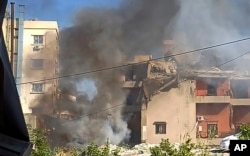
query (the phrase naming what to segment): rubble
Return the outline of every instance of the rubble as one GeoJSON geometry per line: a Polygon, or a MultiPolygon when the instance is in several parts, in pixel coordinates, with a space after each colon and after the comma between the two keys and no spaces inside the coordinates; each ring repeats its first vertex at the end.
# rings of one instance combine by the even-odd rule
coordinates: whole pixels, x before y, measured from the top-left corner
{"type": "MultiPolygon", "coordinates": [[[[122,147],[115,145],[110,144],[110,151],[114,151],[119,148],[120,150],[119,155],[122,156],[151,156],[150,149],[152,147],[158,146],[160,144],[154,144],[142,143],[135,146],[131,148],[126,147],[122,147]]],[[[193,153],[195,153],[197,155],[201,155],[205,153],[213,154],[212,153],[211,151],[217,151],[219,150],[215,148],[207,149],[202,149],[196,148],[198,149],[193,149],[193,153]]],[[[173,144],[176,149],[178,149],[180,145],[180,143],[175,143],[173,144]]],[[[222,152],[217,152],[220,153],[222,152]]]]}
{"type": "Polygon", "coordinates": [[[118,147],[120,150],[119,155],[122,156],[138,156],[136,155],[145,156],[149,156],[151,155],[150,150],[150,148],[159,145],[157,144],[151,144],[144,143],[136,145],[134,147],[130,148],[117,146],[115,145],[110,145],[110,149],[111,151],[115,151],[118,147]]]}

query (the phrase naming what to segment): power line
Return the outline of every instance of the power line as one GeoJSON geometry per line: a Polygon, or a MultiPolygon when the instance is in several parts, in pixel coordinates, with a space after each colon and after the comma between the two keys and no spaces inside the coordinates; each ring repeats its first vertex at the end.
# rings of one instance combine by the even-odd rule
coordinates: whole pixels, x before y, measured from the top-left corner
{"type": "MultiPolygon", "coordinates": [[[[242,54],[234,58],[222,63],[223,64],[220,64],[214,67],[212,67],[207,70],[203,72],[200,73],[204,74],[214,69],[215,68],[217,68],[229,63],[234,61],[248,54],[250,54],[250,51],[247,52],[242,54]]],[[[183,80],[185,81],[182,81],[178,84],[185,82],[189,80],[183,80]]],[[[197,78],[199,76],[199,72],[196,76],[197,78]]]]}
{"type": "Polygon", "coordinates": [[[171,57],[183,55],[193,53],[200,51],[206,50],[210,49],[227,45],[232,44],[239,42],[245,41],[250,39],[250,38],[243,38],[245,39],[241,39],[232,41],[219,44],[211,46],[205,47],[198,49],[193,50],[180,53],[167,56],[156,58],[150,60],[142,61],[134,63],[130,63],[122,65],[110,67],[97,69],[96,70],[92,70],[84,72],[72,74],[61,76],[54,77],[50,78],[48,78],[32,81],[25,82],[16,84],[17,85],[21,85],[26,84],[39,82],[51,80],[58,79],[66,78],[76,76],[84,75],[98,72],[110,70],[124,67],[131,66],[139,64],[148,62],[149,61],[158,60],[171,57]]]}
{"type": "MultiPolygon", "coordinates": [[[[234,61],[250,53],[250,51],[247,52],[242,54],[236,57],[221,64],[216,66],[216,67],[220,67],[224,65],[234,61]]],[[[207,72],[213,69],[214,68],[210,68],[207,72]]]]}
{"type": "MultiPolygon", "coordinates": [[[[98,111],[85,115],[79,116],[78,118],[66,121],[61,124],[65,124],[79,119],[86,117],[102,112],[112,109],[117,107],[124,106],[124,104],[118,104],[120,105],[115,105],[111,107],[98,111]]],[[[220,67],[224,65],[232,62],[248,54],[250,54],[250,51],[247,52],[240,55],[225,62],[223,62],[223,63],[216,66],[214,67],[220,67]]],[[[208,72],[214,68],[213,66],[212,68],[208,69],[208,70],[203,72],[203,74],[208,72]]],[[[182,83],[187,81],[189,80],[184,80],[186,81],[179,82],[182,83]]]]}
{"type": "MultiPolygon", "coordinates": [[[[222,63],[223,64],[220,64],[214,67],[216,67],[217,68],[229,63],[234,61],[248,54],[250,54],[250,51],[247,52],[242,54],[234,58],[222,63]]],[[[213,67],[212,67],[206,71],[202,72],[202,74],[206,73],[212,70],[213,69],[215,68],[213,67]]]]}

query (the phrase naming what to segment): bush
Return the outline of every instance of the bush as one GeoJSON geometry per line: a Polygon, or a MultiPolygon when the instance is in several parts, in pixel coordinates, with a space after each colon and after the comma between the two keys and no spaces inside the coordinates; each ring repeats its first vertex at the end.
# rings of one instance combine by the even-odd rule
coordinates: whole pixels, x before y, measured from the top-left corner
{"type": "Polygon", "coordinates": [[[33,148],[31,154],[33,156],[52,156],[53,154],[53,152],[49,146],[46,136],[46,132],[38,129],[33,129],[30,125],[26,126],[28,127],[29,135],[30,135],[30,139],[33,144],[33,148]]]}
{"type": "Polygon", "coordinates": [[[195,148],[195,144],[193,142],[192,144],[192,139],[187,135],[186,134],[183,138],[184,142],[183,141],[177,149],[174,145],[172,145],[169,140],[170,139],[162,139],[162,140],[159,146],[157,146],[150,148],[151,155],[154,156],[192,156],[196,155],[191,151],[195,148]]]}
{"type": "Polygon", "coordinates": [[[110,142],[107,140],[103,147],[99,147],[93,143],[91,143],[86,147],[82,153],[82,156],[118,156],[119,152],[120,152],[120,148],[115,149],[115,151],[111,151],[110,146],[110,142]]]}
{"type": "Polygon", "coordinates": [[[240,130],[241,132],[239,138],[239,139],[244,140],[249,140],[250,138],[250,126],[247,124],[243,124],[240,126],[240,130]]]}
{"type": "Polygon", "coordinates": [[[30,125],[27,125],[29,131],[30,139],[33,144],[33,148],[31,154],[31,156],[51,156],[64,155],[66,154],[72,156],[118,156],[119,151],[121,151],[117,148],[112,154],[110,151],[110,144],[108,140],[106,141],[105,145],[101,148],[100,148],[92,142],[88,144],[89,145],[85,148],[74,148],[76,147],[66,148],[56,147],[52,149],[49,145],[47,137],[46,138],[47,134],[46,131],[41,130],[32,128],[30,125]]]}

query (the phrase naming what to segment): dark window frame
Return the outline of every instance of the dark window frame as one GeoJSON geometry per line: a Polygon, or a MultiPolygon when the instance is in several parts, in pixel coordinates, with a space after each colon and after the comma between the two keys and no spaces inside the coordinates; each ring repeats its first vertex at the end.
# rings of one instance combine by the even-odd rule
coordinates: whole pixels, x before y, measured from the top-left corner
{"type": "Polygon", "coordinates": [[[207,123],[207,137],[216,137],[214,136],[218,135],[218,123],[214,123],[216,122],[212,123],[207,123]]]}
{"type": "Polygon", "coordinates": [[[32,35],[33,37],[33,45],[44,45],[45,41],[44,35],[32,35]]]}
{"type": "Polygon", "coordinates": [[[207,84],[207,95],[210,96],[217,96],[217,90],[216,86],[215,86],[211,84],[207,84]]]}
{"type": "Polygon", "coordinates": [[[44,93],[45,87],[45,83],[43,82],[39,83],[32,83],[31,93],[34,94],[39,94],[44,93]],[[35,88],[35,85],[39,85],[41,86],[36,86],[35,88]],[[37,89],[38,88],[40,89],[37,89]]]}
{"type": "Polygon", "coordinates": [[[155,134],[166,134],[167,130],[167,123],[165,122],[154,122],[155,128],[155,134]]]}

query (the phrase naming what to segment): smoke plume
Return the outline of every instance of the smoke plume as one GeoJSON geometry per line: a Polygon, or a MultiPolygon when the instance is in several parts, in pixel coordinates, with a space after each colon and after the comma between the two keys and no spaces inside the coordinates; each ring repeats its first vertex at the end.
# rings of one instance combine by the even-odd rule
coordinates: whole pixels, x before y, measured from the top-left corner
{"type": "MultiPolygon", "coordinates": [[[[123,2],[118,9],[83,8],[77,12],[74,21],[73,26],[63,29],[60,33],[60,74],[65,75],[115,66],[123,64],[127,59],[132,57],[137,54],[148,54],[160,47],[164,38],[164,32],[166,25],[170,22],[170,18],[176,11],[172,1],[161,0],[154,2],[147,0],[139,0],[137,1],[129,0],[123,2]]],[[[90,141],[93,141],[98,144],[103,144],[108,138],[111,143],[117,144],[129,138],[130,130],[127,129],[127,124],[122,115],[122,107],[125,102],[126,97],[126,93],[122,90],[120,82],[118,80],[119,70],[110,70],[93,73],[86,75],[82,75],[60,80],[60,87],[62,91],[68,94],[72,94],[78,96],[77,101],[75,105],[61,101],[59,107],[70,111],[74,116],[78,117],[78,119],[63,125],[61,130],[67,133],[68,144],[84,144],[90,141]],[[93,84],[91,88],[97,92],[91,94],[92,98],[89,98],[88,89],[82,90],[79,88],[82,84],[88,86],[86,79],[93,84]],[[96,114],[91,114],[96,111],[96,114]]]]}
{"type": "MultiPolygon", "coordinates": [[[[242,1],[224,0],[220,1],[212,0],[208,1],[190,0],[178,0],[180,9],[175,17],[167,27],[166,32],[170,32],[173,39],[176,43],[178,45],[179,51],[186,51],[232,41],[248,37],[249,36],[249,32],[248,28],[249,22],[248,16],[249,12],[249,1],[242,1]]],[[[213,66],[217,66],[248,51],[250,49],[248,48],[249,40],[244,42],[235,43],[229,45],[211,49],[190,55],[185,55],[178,57],[179,61],[185,65],[192,65],[197,68],[210,68],[213,66]]],[[[232,67],[237,66],[239,62],[236,61],[222,67],[232,67]]]]}
{"type": "MultiPolygon", "coordinates": [[[[60,33],[60,72],[61,76],[71,74],[78,73],[112,67],[122,64],[130,58],[138,54],[144,54],[163,55],[162,42],[165,39],[173,39],[178,46],[176,51],[171,52],[176,53],[186,50],[199,48],[243,38],[246,33],[242,31],[249,22],[242,22],[246,17],[247,10],[242,11],[242,4],[234,5],[235,2],[223,0],[219,2],[214,0],[207,1],[191,0],[159,0],[155,1],[149,0],[124,0],[118,8],[111,9],[109,8],[84,8],[78,11],[76,15],[72,26],[64,29],[60,33]]],[[[72,95],[77,97],[75,102],[71,102],[64,100],[58,101],[58,110],[70,112],[75,119],[65,124],[59,124],[61,128],[56,128],[57,132],[65,133],[66,142],[70,144],[84,144],[90,141],[94,141],[98,144],[103,144],[107,138],[113,143],[117,144],[129,138],[130,130],[127,129],[127,125],[122,114],[123,106],[126,98],[126,94],[123,90],[119,81],[118,82],[119,70],[114,70],[100,71],[93,73],[66,78],[59,80],[60,88],[62,96],[72,95]],[[89,86],[82,90],[81,85],[89,86]]],[[[228,46],[205,51],[198,53],[183,56],[178,58],[179,63],[186,66],[205,67],[215,66],[246,51],[246,42],[239,44],[232,44],[228,46]]]]}

